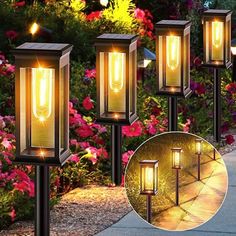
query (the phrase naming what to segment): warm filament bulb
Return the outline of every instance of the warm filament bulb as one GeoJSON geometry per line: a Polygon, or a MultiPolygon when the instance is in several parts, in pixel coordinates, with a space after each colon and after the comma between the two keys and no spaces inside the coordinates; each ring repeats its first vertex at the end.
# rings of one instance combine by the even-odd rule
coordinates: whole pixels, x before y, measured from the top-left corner
{"type": "Polygon", "coordinates": [[[178,166],[180,165],[180,153],[179,152],[175,152],[175,166],[179,167],[178,166]]]}
{"type": "Polygon", "coordinates": [[[167,52],[166,51],[167,59],[167,65],[172,71],[176,69],[178,67],[179,63],[179,59],[180,53],[179,55],[180,47],[180,37],[176,36],[167,36],[166,40],[166,44],[167,52]]]}
{"type": "Polygon", "coordinates": [[[214,47],[218,48],[222,45],[223,39],[223,22],[215,21],[213,22],[212,23],[212,43],[214,47]]]}
{"type": "Polygon", "coordinates": [[[120,91],[123,87],[124,79],[124,70],[125,54],[123,53],[111,52],[113,53],[109,53],[109,85],[111,90],[116,93],[120,91]]]}
{"type": "Polygon", "coordinates": [[[153,187],[153,168],[149,167],[146,167],[145,174],[145,179],[146,189],[152,189],[153,187]]]}
{"type": "Polygon", "coordinates": [[[33,112],[34,116],[42,122],[46,120],[51,115],[52,109],[52,88],[53,78],[52,71],[51,69],[37,68],[33,68],[32,71],[32,88],[33,112]]]}
{"type": "Polygon", "coordinates": [[[197,153],[200,154],[201,152],[201,144],[202,143],[198,142],[196,144],[197,153]]]}

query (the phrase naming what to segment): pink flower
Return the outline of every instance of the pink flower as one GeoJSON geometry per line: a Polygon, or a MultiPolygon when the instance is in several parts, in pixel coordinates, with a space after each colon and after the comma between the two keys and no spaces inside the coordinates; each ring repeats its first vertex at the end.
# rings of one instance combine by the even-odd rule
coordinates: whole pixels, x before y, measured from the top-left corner
{"type": "Polygon", "coordinates": [[[234,139],[233,135],[227,135],[225,136],[226,140],[226,143],[230,145],[230,144],[234,143],[235,139],[234,139]]]}
{"type": "Polygon", "coordinates": [[[86,110],[90,110],[94,107],[93,102],[89,96],[88,96],[83,100],[82,104],[83,106],[86,110]]]}
{"type": "Polygon", "coordinates": [[[6,37],[10,39],[11,40],[15,40],[13,39],[17,38],[18,34],[17,32],[13,30],[10,30],[5,33],[6,37]]]}
{"type": "Polygon", "coordinates": [[[108,154],[105,148],[101,148],[97,150],[97,156],[105,158],[108,158],[108,154]]]}
{"type": "Polygon", "coordinates": [[[13,207],[11,211],[9,214],[9,216],[11,217],[12,223],[15,219],[16,215],[15,209],[13,207]]]}
{"type": "Polygon", "coordinates": [[[133,125],[127,126],[123,126],[122,129],[122,134],[128,137],[137,137],[141,135],[142,133],[142,123],[139,121],[137,121],[132,124],[133,125]]]}
{"type": "Polygon", "coordinates": [[[134,14],[135,18],[141,21],[143,21],[143,20],[145,16],[145,12],[142,10],[138,8],[136,8],[134,12],[134,14]]]}
{"type": "Polygon", "coordinates": [[[88,16],[87,14],[86,20],[87,18],[87,21],[91,21],[100,19],[102,17],[102,13],[104,12],[100,11],[93,11],[95,12],[91,12],[88,16]]]}
{"type": "Polygon", "coordinates": [[[82,125],[84,126],[81,126],[74,131],[81,137],[84,138],[90,137],[88,136],[93,136],[93,132],[91,128],[87,125],[82,125]]]}
{"type": "Polygon", "coordinates": [[[97,149],[94,147],[88,147],[87,149],[86,147],[87,154],[84,155],[84,157],[86,157],[93,163],[91,164],[96,164],[97,162],[97,149]]]}
{"type": "Polygon", "coordinates": [[[122,154],[122,160],[125,165],[127,164],[131,156],[133,155],[134,151],[130,150],[131,151],[128,151],[122,154]]]}
{"type": "Polygon", "coordinates": [[[85,77],[92,78],[96,78],[96,69],[90,69],[92,70],[86,69],[85,72],[85,77]]]}
{"type": "Polygon", "coordinates": [[[84,149],[90,146],[89,142],[78,142],[79,146],[84,149]]]}
{"type": "Polygon", "coordinates": [[[70,115],[69,122],[71,126],[74,125],[86,125],[86,121],[84,120],[80,114],[75,114],[71,116],[70,115]]]}
{"type": "Polygon", "coordinates": [[[80,159],[79,158],[77,154],[72,154],[74,155],[71,155],[70,161],[76,163],[78,163],[80,159]]]}
{"type": "Polygon", "coordinates": [[[156,134],[157,132],[157,130],[154,125],[150,124],[148,126],[148,133],[152,135],[156,134]]]}
{"type": "Polygon", "coordinates": [[[4,138],[1,144],[7,149],[10,150],[12,149],[12,145],[10,141],[6,138],[4,138]]]}
{"type": "Polygon", "coordinates": [[[189,132],[190,127],[191,123],[191,120],[189,119],[186,120],[188,121],[184,124],[183,129],[184,132],[189,132]]]}
{"type": "Polygon", "coordinates": [[[77,144],[77,140],[75,139],[71,139],[70,141],[70,145],[76,145],[77,144]]]}

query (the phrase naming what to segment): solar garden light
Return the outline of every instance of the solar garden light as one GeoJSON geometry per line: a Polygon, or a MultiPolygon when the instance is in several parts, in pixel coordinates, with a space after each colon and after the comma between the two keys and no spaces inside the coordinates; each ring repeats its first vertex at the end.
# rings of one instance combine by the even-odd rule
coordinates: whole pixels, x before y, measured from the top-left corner
{"type": "Polygon", "coordinates": [[[179,171],[182,167],[181,166],[181,160],[182,148],[173,148],[171,149],[172,151],[172,169],[175,169],[176,171],[176,204],[178,207],[179,203],[179,171]]]}
{"type": "Polygon", "coordinates": [[[54,165],[62,166],[70,155],[69,144],[69,113],[68,109],[69,97],[69,56],[72,49],[72,45],[66,44],[30,43],[24,43],[12,51],[15,57],[16,71],[15,89],[16,115],[16,163],[31,165],[36,165],[36,224],[35,233],[39,236],[49,236],[49,220],[50,216],[49,205],[49,166],[54,165]]]}
{"type": "Polygon", "coordinates": [[[147,197],[147,220],[150,224],[151,222],[151,197],[152,195],[156,195],[158,191],[158,161],[156,160],[144,160],[139,162],[140,166],[140,194],[148,196],[147,197]]]}
{"type": "Polygon", "coordinates": [[[195,153],[198,157],[198,180],[199,182],[201,178],[200,175],[200,169],[201,161],[202,145],[202,139],[197,138],[196,140],[195,138],[195,153]]]}
{"type": "Polygon", "coordinates": [[[33,37],[37,35],[37,36],[41,36],[47,39],[48,41],[51,40],[52,34],[53,31],[45,27],[43,27],[39,24],[35,22],[30,26],[30,27],[29,31],[32,36],[33,37]]]}
{"type": "Polygon", "coordinates": [[[232,78],[232,82],[236,82],[236,39],[233,39],[231,42],[231,51],[233,59],[233,63],[232,78]]]}
{"type": "Polygon", "coordinates": [[[157,58],[156,63],[158,83],[157,86],[157,95],[164,95],[168,96],[169,109],[168,114],[168,121],[169,131],[176,131],[178,126],[178,118],[177,101],[177,97],[186,97],[191,94],[190,83],[190,29],[191,23],[190,21],[176,20],[163,20],[156,23],[156,52],[157,58]]]}
{"type": "Polygon", "coordinates": [[[142,81],[143,84],[145,80],[144,73],[145,69],[151,62],[156,60],[156,56],[155,53],[151,52],[151,51],[144,47],[140,47],[138,50],[138,68],[141,73],[142,81]]]}
{"type": "Polygon", "coordinates": [[[220,142],[221,136],[221,87],[220,68],[224,68],[228,69],[231,65],[231,19],[232,11],[228,10],[217,10],[209,9],[203,13],[202,19],[203,29],[203,43],[204,53],[203,66],[215,69],[214,70],[214,138],[216,142],[220,142]]]}
{"type": "Polygon", "coordinates": [[[122,125],[129,125],[138,119],[136,112],[137,63],[137,41],[138,37],[136,35],[114,34],[104,34],[96,38],[95,47],[96,45],[96,69],[97,73],[96,77],[97,85],[97,122],[99,123],[112,125],[112,132],[111,136],[112,144],[112,180],[115,184],[120,185],[122,178],[122,164],[121,151],[122,125]]]}

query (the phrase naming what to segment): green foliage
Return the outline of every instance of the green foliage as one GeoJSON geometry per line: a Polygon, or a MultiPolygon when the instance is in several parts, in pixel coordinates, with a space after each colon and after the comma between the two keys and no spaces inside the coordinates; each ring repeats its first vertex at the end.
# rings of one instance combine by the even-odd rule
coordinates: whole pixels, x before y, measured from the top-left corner
{"type": "Polygon", "coordinates": [[[122,28],[124,32],[121,33],[126,33],[132,31],[136,25],[135,26],[135,21],[133,15],[134,10],[135,8],[135,4],[132,3],[132,0],[111,0],[111,2],[108,8],[106,8],[103,12],[103,17],[108,21],[110,21],[115,24],[116,28],[116,30],[120,28],[121,30],[122,28]]]}

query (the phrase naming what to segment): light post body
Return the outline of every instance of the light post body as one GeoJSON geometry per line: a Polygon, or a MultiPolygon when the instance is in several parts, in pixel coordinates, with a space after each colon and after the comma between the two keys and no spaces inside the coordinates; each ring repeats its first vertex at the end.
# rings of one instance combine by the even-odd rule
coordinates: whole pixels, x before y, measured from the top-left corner
{"type": "Polygon", "coordinates": [[[69,112],[68,108],[69,98],[69,56],[73,46],[68,44],[28,43],[24,43],[12,51],[15,57],[16,71],[15,81],[16,125],[16,154],[15,163],[32,165],[36,165],[35,176],[36,181],[35,188],[36,196],[35,235],[40,236],[49,236],[50,227],[49,190],[49,166],[62,166],[70,156],[69,143],[69,112]]]}
{"type": "Polygon", "coordinates": [[[157,58],[156,62],[157,76],[157,94],[159,95],[168,96],[169,111],[168,109],[169,131],[177,131],[177,127],[178,123],[177,97],[187,97],[191,94],[190,83],[190,29],[191,23],[190,21],[174,20],[163,20],[156,23],[156,52],[157,58]]]}
{"type": "Polygon", "coordinates": [[[112,180],[116,185],[120,185],[122,181],[122,164],[121,153],[122,135],[121,130],[123,125],[129,125],[138,119],[136,111],[136,101],[137,79],[137,41],[138,37],[136,35],[114,34],[103,34],[96,38],[95,44],[96,50],[96,60],[97,104],[97,123],[112,125],[111,131],[112,151],[112,180]]]}
{"type": "Polygon", "coordinates": [[[201,170],[200,172],[201,161],[202,145],[202,139],[198,138],[196,139],[195,140],[195,154],[197,155],[198,159],[198,176],[197,178],[199,182],[201,179],[201,170]]]}
{"type": "Polygon", "coordinates": [[[181,158],[182,148],[173,148],[171,149],[172,153],[172,169],[175,169],[176,171],[176,199],[175,198],[176,202],[176,206],[180,205],[179,204],[179,169],[180,171],[182,167],[181,162],[181,158]]]}
{"type": "Polygon", "coordinates": [[[213,160],[216,160],[216,151],[214,147],[213,150],[213,160]]]}
{"type": "Polygon", "coordinates": [[[216,142],[220,142],[221,138],[221,81],[219,69],[224,68],[228,69],[231,65],[231,53],[230,49],[231,41],[231,18],[232,12],[229,10],[221,10],[209,9],[203,13],[202,17],[203,31],[203,46],[204,52],[203,65],[204,67],[213,68],[214,72],[214,133],[214,138],[216,142]]]}
{"type": "Polygon", "coordinates": [[[140,194],[142,195],[146,195],[147,197],[146,201],[147,211],[147,220],[150,224],[152,220],[151,201],[151,197],[152,195],[156,195],[158,191],[158,161],[156,160],[144,160],[139,162],[140,166],[140,194]]]}

